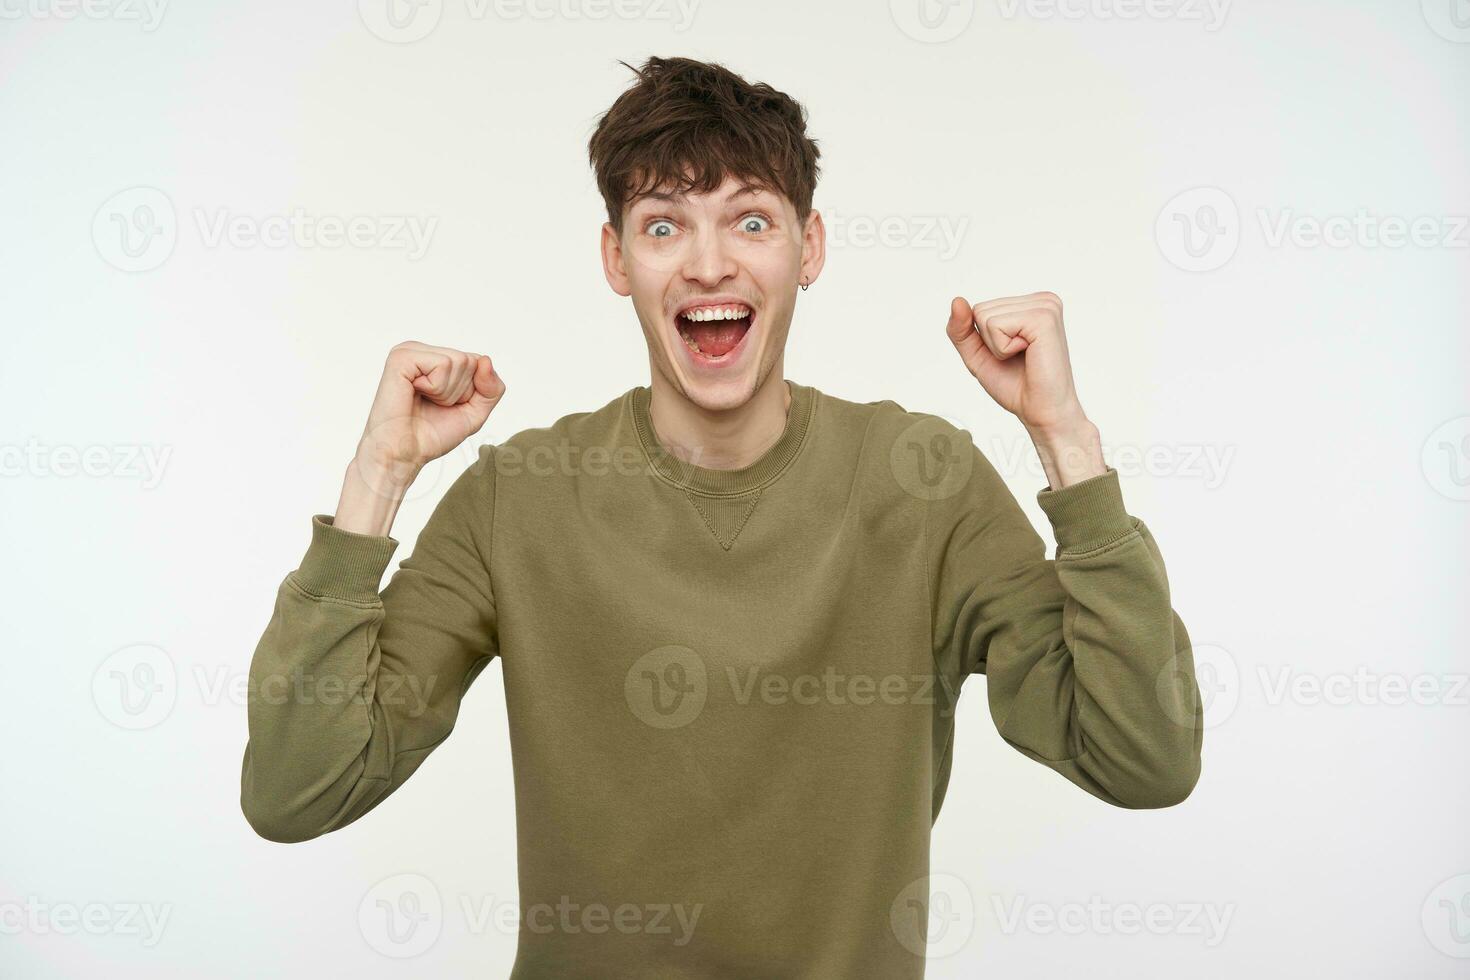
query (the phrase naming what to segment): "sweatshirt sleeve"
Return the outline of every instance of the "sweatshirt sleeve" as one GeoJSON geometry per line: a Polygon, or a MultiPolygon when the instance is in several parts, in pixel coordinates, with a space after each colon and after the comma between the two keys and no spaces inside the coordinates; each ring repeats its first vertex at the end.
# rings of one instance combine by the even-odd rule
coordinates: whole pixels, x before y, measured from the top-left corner
{"type": "Polygon", "coordinates": [[[1171,806],[1187,798],[1198,780],[1203,729],[1202,712],[1189,637],[1172,604],[1162,555],[1147,526],[1125,511],[1116,469],[1058,490],[1042,489],[1037,500],[1053,527],[1057,548],[1054,560],[1046,557],[1044,543],[992,465],[966,438],[962,442],[973,455],[971,476],[953,497],[930,505],[930,546],[937,554],[934,635],[936,662],[960,684],[970,673],[986,674],[989,712],[1004,741],[1112,806],[1141,809],[1171,806]]]}
{"type": "Polygon", "coordinates": [[[495,612],[488,567],[494,500],[493,447],[488,445],[442,496],[407,558],[379,593],[381,578],[399,543],[394,537],[366,535],[335,528],[332,515],[312,515],[310,543],[299,567],[287,575],[278,590],[273,612],[252,657],[248,688],[248,739],[242,766],[241,809],[253,829],[265,839],[285,843],[309,840],[356,821],[402,785],[454,728],[461,700],[471,683],[498,650],[495,612]]]}

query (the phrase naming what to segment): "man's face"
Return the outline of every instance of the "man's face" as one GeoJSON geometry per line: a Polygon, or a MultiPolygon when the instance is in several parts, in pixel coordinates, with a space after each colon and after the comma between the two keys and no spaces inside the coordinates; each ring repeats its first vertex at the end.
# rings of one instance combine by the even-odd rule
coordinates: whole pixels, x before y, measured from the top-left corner
{"type": "Polygon", "coordinates": [[[707,194],[671,195],[660,189],[625,204],[621,236],[607,223],[602,230],[602,255],[608,282],[619,295],[631,296],[648,345],[652,368],[689,401],[708,411],[724,411],[742,406],[781,364],[800,280],[814,281],[824,262],[824,232],[819,214],[813,209],[804,223],[798,221],[794,206],[783,194],[727,176],[719,188],[707,194]]]}

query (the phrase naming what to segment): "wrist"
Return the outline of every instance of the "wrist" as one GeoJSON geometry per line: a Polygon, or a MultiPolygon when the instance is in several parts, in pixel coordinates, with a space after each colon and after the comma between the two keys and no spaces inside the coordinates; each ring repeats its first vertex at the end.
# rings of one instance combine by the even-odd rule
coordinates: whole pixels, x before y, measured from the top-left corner
{"type": "Polygon", "coordinates": [[[1042,464],[1052,491],[1104,474],[1107,468],[1102,455],[1100,433],[1097,427],[1080,412],[1076,415],[1046,426],[1026,426],[1042,464]]]}
{"type": "Polygon", "coordinates": [[[389,498],[400,499],[406,494],[422,469],[422,464],[404,460],[384,457],[364,450],[360,447],[349,464],[349,474],[375,493],[389,498]]]}
{"type": "Polygon", "coordinates": [[[333,522],[334,526],[341,529],[374,536],[388,536],[400,505],[413,481],[405,471],[392,468],[381,469],[371,462],[355,457],[348,465],[333,522]]]}
{"type": "Polygon", "coordinates": [[[1085,442],[1096,435],[1097,429],[1088,418],[1080,404],[1074,401],[1066,408],[1048,413],[1045,422],[1021,421],[1034,442],[1061,446],[1070,443],[1085,442]]]}

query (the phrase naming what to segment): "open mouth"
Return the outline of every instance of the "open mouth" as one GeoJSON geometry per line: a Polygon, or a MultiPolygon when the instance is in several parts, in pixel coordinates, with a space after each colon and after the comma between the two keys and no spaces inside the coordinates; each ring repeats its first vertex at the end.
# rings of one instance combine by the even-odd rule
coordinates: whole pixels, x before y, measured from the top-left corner
{"type": "Polygon", "coordinates": [[[738,302],[691,305],[675,315],[675,324],[684,343],[694,357],[701,361],[718,362],[732,360],[750,329],[755,315],[752,307],[738,302]]]}

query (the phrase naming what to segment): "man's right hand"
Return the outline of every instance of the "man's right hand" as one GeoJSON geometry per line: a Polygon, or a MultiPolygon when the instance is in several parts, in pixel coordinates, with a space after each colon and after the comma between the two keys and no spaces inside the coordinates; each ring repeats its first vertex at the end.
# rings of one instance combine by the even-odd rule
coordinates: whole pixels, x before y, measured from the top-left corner
{"type": "Polygon", "coordinates": [[[506,389],[488,356],[409,341],[397,345],[390,351],[356,456],[363,464],[375,467],[386,476],[415,474],[428,463],[448,453],[481,428],[506,389]]]}
{"type": "Polygon", "coordinates": [[[425,464],[448,453],[481,428],[507,389],[488,356],[408,341],[392,347],[333,521],[343,529],[372,534],[387,534],[402,498],[425,464]]]}

